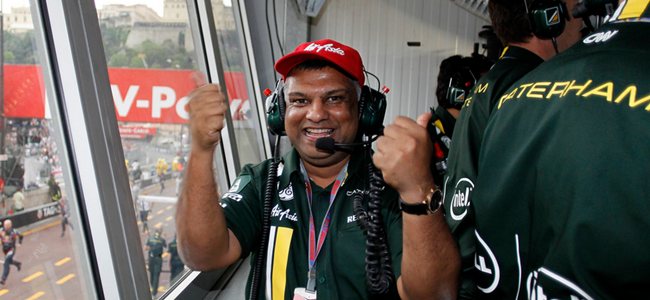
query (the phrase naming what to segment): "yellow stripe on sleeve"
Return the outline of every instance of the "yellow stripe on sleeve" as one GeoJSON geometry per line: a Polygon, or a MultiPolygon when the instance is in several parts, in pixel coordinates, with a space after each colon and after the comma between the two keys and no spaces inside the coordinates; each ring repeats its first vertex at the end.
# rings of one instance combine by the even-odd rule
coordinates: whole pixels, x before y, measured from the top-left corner
{"type": "Polygon", "coordinates": [[[442,123],[439,119],[438,119],[434,121],[435,126],[444,134],[446,134],[442,123]]]}
{"type": "Polygon", "coordinates": [[[288,256],[292,237],[293,229],[285,227],[278,227],[276,237],[274,252],[274,256],[272,278],[272,299],[285,299],[286,279],[286,273],[288,260],[288,256]]]}
{"type": "Polygon", "coordinates": [[[650,1],[650,0],[628,0],[625,5],[618,19],[634,18],[638,18],[642,15],[650,1]]]}

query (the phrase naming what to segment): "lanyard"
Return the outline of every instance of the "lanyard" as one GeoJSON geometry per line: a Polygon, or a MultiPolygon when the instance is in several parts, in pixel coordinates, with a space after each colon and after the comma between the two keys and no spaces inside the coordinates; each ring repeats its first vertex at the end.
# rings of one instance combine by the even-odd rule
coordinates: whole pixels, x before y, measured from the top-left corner
{"type": "Polygon", "coordinates": [[[328,232],[331,219],[331,209],[339,189],[345,182],[347,178],[347,170],[348,164],[347,162],[337,176],[330,193],[329,205],[323,220],[321,226],[318,236],[318,240],[316,240],[316,236],[314,219],[312,211],[312,189],[309,177],[301,159],[300,163],[301,171],[305,183],[308,202],[308,206],[310,215],[309,222],[309,231],[308,252],[309,256],[308,261],[309,265],[308,276],[308,283],[306,289],[309,291],[315,291],[315,280],[316,274],[314,266],[315,266],[317,257],[321,250],[328,232]]]}

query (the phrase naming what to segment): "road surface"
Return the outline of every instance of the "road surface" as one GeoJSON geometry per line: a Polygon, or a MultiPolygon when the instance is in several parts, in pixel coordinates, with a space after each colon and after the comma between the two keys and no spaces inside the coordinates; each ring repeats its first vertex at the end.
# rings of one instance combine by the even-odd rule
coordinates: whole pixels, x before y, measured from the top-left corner
{"type": "MultiPolygon", "coordinates": [[[[0,286],[0,299],[82,299],[84,295],[88,294],[79,277],[80,273],[78,259],[74,254],[80,247],[74,247],[74,242],[68,228],[65,235],[61,237],[61,219],[57,217],[29,229],[19,229],[25,236],[22,245],[18,246],[14,258],[22,263],[22,269],[19,271],[12,265],[10,273],[4,286],[0,286]]],[[[154,202],[149,215],[149,221],[150,234],[157,228],[162,228],[164,237],[169,244],[175,233],[174,216],[174,204],[166,202],[154,202]]],[[[167,196],[170,202],[175,196],[175,178],[165,181],[165,190],[160,194],[160,184],[155,184],[143,189],[141,195],[167,196]]],[[[169,265],[169,255],[166,251],[163,255],[163,267],[160,279],[159,296],[169,285],[170,280],[169,265]]],[[[138,222],[144,256],[146,261],[147,256],[144,252],[144,245],[148,237],[142,230],[142,225],[138,222]]],[[[4,256],[0,253],[0,261],[4,263],[4,256]]]]}

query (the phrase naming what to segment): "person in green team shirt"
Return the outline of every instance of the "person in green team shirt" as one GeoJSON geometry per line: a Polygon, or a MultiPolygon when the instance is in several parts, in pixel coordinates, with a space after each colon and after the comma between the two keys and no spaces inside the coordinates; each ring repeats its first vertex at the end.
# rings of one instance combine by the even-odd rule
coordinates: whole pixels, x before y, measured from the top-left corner
{"type": "MultiPolygon", "coordinates": [[[[272,195],[268,246],[259,254],[264,194],[269,170],[269,162],[245,166],[229,190],[221,195],[220,206],[216,201],[220,197],[212,169],[215,146],[219,143],[228,104],[217,85],[204,85],[191,93],[189,104],[192,150],[188,161],[183,189],[177,205],[176,220],[179,253],[188,267],[197,270],[209,270],[225,267],[252,254],[251,262],[263,258],[264,265],[257,299],[311,299],[317,295],[318,299],[366,299],[371,297],[366,279],[366,234],[359,225],[353,206],[353,198],[369,193],[367,187],[369,156],[366,160],[361,149],[348,152],[318,150],[315,145],[318,138],[331,138],[338,143],[352,143],[358,139],[360,128],[360,103],[365,80],[363,63],[357,51],[349,46],[327,39],[302,44],[276,62],[275,69],[283,76],[274,98],[285,106],[281,123],[293,147],[283,158],[277,172],[277,192],[272,195]]],[[[455,293],[455,275],[458,271],[459,258],[437,259],[437,254],[457,253],[450,234],[430,236],[420,232],[415,220],[403,220],[398,205],[398,192],[388,187],[382,191],[377,217],[383,220],[387,250],[381,259],[392,271],[393,283],[385,297],[411,299],[452,298],[455,293]],[[430,252],[412,247],[413,242],[422,238],[449,241],[450,250],[430,252]],[[426,264],[447,280],[440,280],[435,276],[424,278],[418,275],[421,261],[433,261],[426,264]],[[399,277],[403,270],[411,275],[399,277]]],[[[440,214],[428,224],[435,233],[446,224],[440,214]]],[[[399,196],[410,201],[416,201],[417,194],[399,196]]],[[[251,291],[252,271],[248,281],[246,298],[251,291]]]]}
{"type": "MultiPolygon", "coordinates": [[[[437,183],[443,186],[446,219],[455,237],[460,245],[463,267],[461,298],[473,298],[476,290],[473,280],[476,273],[474,254],[474,239],[472,203],[475,198],[473,194],[476,187],[476,177],[480,172],[478,166],[478,157],[484,137],[483,133],[496,103],[501,95],[514,82],[546,60],[555,56],[554,41],[543,36],[539,36],[538,29],[533,28],[527,13],[545,1],[518,1],[496,0],[489,2],[488,7],[494,28],[497,35],[507,47],[493,68],[477,82],[472,93],[468,96],[457,123],[448,158],[448,169],[443,182],[437,183]],[[529,5],[528,9],[523,5],[529,5]]],[[[556,44],[557,51],[564,51],[580,39],[583,25],[581,18],[567,17],[576,4],[577,0],[567,0],[566,5],[567,12],[558,12],[561,19],[567,19],[564,30],[557,30],[556,44]]]]}
{"type": "Polygon", "coordinates": [[[528,298],[533,299],[647,299],[650,282],[650,183],[650,72],[650,38],[650,8],[647,0],[629,0],[620,4],[610,21],[570,49],[540,66],[515,83],[500,96],[486,130],[479,161],[479,174],[473,202],[476,217],[477,259],[481,271],[477,280],[480,290],[487,298],[502,299],[528,298]]]}
{"type": "Polygon", "coordinates": [[[437,78],[437,84],[435,92],[438,105],[434,112],[434,117],[440,121],[440,125],[438,125],[446,136],[452,139],[455,124],[466,98],[469,94],[477,80],[490,69],[493,63],[484,56],[473,53],[471,57],[464,57],[460,55],[453,55],[441,61],[439,71],[437,78]]]}
{"type": "MultiPolygon", "coordinates": [[[[448,159],[448,170],[443,182],[433,182],[430,176],[423,175],[427,170],[432,155],[426,154],[431,146],[425,128],[416,122],[398,118],[395,123],[387,127],[385,137],[378,140],[375,162],[381,170],[387,183],[402,193],[435,190],[437,185],[443,188],[444,200],[445,218],[458,244],[462,260],[462,272],[460,277],[459,298],[466,299],[473,299],[478,291],[475,279],[478,273],[475,258],[475,242],[473,213],[471,209],[472,196],[478,171],[478,156],[483,138],[483,132],[496,103],[503,92],[515,81],[547,59],[553,57],[557,51],[564,51],[580,39],[583,26],[582,20],[578,18],[568,17],[568,11],[572,10],[578,1],[542,3],[538,1],[519,1],[495,0],[489,2],[488,6],[493,26],[497,35],[508,47],[491,70],[478,81],[465,101],[455,128],[448,159]],[[533,30],[526,11],[533,11],[533,7],[537,11],[548,12],[547,17],[561,17],[550,21],[564,22],[564,26],[556,28],[552,39],[539,30],[533,30]],[[399,134],[389,135],[393,127],[400,128],[399,134]],[[541,3],[548,9],[540,10],[541,3]]],[[[427,113],[419,117],[427,121],[430,117],[427,113]]],[[[425,202],[430,202],[430,197],[427,197],[425,202]]]]}
{"type": "Polygon", "coordinates": [[[432,111],[433,115],[432,122],[435,127],[436,141],[438,142],[434,151],[436,155],[434,158],[435,161],[436,173],[433,180],[442,182],[442,177],[445,173],[447,168],[447,157],[453,136],[454,129],[456,122],[466,98],[474,86],[477,79],[490,70],[493,63],[486,57],[477,53],[473,53],[471,57],[463,57],[459,55],[453,55],[441,61],[437,79],[436,94],[438,105],[436,109],[432,111]]]}

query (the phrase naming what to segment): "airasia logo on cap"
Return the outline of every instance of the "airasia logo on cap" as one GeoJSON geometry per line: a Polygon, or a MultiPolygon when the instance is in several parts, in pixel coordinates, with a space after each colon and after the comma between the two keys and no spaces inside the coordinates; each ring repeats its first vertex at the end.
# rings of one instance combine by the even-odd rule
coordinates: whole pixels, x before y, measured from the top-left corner
{"type": "Polygon", "coordinates": [[[312,51],[319,52],[322,50],[326,50],[324,51],[335,53],[343,56],[346,54],[345,53],[342,49],[333,47],[333,44],[320,45],[315,43],[311,43],[310,45],[306,47],[304,51],[312,51]]]}

